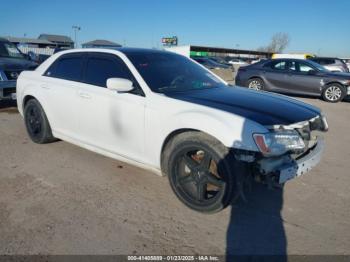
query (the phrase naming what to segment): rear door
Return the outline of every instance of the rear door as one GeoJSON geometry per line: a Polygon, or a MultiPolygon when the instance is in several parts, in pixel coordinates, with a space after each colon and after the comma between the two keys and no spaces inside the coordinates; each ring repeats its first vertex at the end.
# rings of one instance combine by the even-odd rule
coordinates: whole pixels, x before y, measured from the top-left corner
{"type": "Polygon", "coordinates": [[[74,138],[78,138],[78,128],[76,112],[77,93],[79,89],[82,76],[83,69],[85,62],[85,57],[84,53],[75,53],[73,54],[69,54],[63,55],[52,64],[43,75],[43,81],[39,87],[44,95],[45,110],[46,110],[51,126],[54,132],[58,132],[62,135],[74,138]]]}
{"type": "Polygon", "coordinates": [[[286,90],[286,85],[288,84],[287,71],[287,61],[285,60],[279,59],[277,60],[273,60],[263,66],[263,74],[265,82],[265,86],[268,91],[271,91],[282,92],[286,90]]]}
{"type": "Polygon", "coordinates": [[[109,152],[132,158],[136,160],[141,159],[144,149],[144,127],[145,97],[137,82],[130,71],[122,60],[114,54],[98,53],[89,53],[86,64],[85,71],[83,78],[84,84],[82,84],[78,92],[79,97],[76,110],[79,118],[79,132],[84,143],[109,152]],[[135,89],[131,92],[125,93],[119,93],[115,91],[107,89],[106,84],[108,78],[124,78],[132,81],[135,89]]]}

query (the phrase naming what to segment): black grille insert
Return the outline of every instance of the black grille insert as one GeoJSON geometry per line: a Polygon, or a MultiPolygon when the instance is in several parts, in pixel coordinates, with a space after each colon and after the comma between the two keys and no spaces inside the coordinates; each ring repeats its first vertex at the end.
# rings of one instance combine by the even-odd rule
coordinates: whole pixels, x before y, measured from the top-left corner
{"type": "Polygon", "coordinates": [[[4,88],[3,91],[3,96],[6,97],[11,95],[12,93],[16,93],[16,88],[4,88]]]}

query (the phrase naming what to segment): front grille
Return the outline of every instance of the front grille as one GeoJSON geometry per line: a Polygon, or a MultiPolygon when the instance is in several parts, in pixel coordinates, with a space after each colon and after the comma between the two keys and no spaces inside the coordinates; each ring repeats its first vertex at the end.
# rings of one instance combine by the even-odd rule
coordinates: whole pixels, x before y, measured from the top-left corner
{"type": "Polygon", "coordinates": [[[3,96],[6,97],[11,95],[12,93],[16,93],[16,88],[4,88],[3,91],[3,96]]]}
{"type": "Polygon", "coordinates": [[[18,77],[21,72],[22,71],[5,71],[5,74],[8,80],[17,80],[18,77]]]}

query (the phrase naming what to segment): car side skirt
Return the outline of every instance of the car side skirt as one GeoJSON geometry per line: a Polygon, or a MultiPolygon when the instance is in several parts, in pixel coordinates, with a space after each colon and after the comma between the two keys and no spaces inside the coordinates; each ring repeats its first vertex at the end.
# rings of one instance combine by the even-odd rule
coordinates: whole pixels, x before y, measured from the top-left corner
{"type": "Polygon", "coordinates": [[[59,132],[53,130],[52,132],[54,137],[83,148],[96,153],[99,154],[127,163],[141,168],[150,171],[155,174],[159,176],[163,176],[163,175],[160,169],[154,166],[132,159],[128,158],[128,157],[111,152],[95,146],[77,140],[67,136],[59,132]]]}

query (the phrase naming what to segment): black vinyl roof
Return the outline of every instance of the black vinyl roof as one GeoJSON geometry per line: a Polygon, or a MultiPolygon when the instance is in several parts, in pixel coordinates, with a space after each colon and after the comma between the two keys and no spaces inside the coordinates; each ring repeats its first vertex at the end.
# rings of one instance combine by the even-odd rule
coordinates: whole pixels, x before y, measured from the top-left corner
{"type": "Polygon", "coordinates": [[[115,48],[115,50],[119,51],[125,54],[125,55],[132,54],[137,54],[158,53],[162,53],[167,52],[165,53],[175,54],[175,53],[164,50],[155,49],[139,48],[122,47],[120,48],[115,48]]]}

